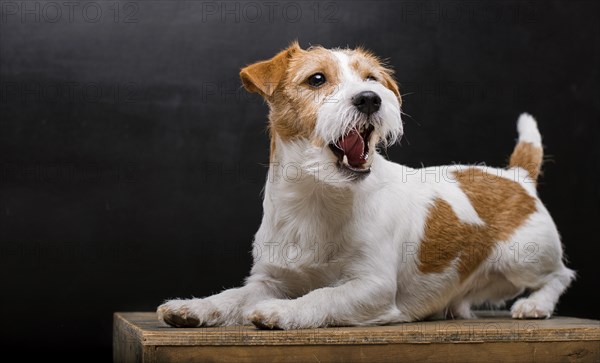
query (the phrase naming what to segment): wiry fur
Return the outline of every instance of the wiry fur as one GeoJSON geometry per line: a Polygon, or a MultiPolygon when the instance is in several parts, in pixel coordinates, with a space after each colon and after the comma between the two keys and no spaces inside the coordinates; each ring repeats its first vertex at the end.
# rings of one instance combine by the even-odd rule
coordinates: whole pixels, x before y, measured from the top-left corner
{"type": "Polygon", "coordinates": [[[454,317],[472,318],[471,306],[487,303],[500,304],[528,289],[533,293],[516,301],[511,310],[514,318],[543,318],[551,315],[559,297],[574,277],[574,272],[564,266],[560,239],[552,218],[537,196],[535,185],[542,161],[541,139],[533,117],[523,114],[519,120],[519,140],[508,169],[456,165],[415,169],[393,163],[374,152],[376,145],[395,142],[403,133],[398,89],[389,71],[372,55],[362,50],[312,48],[304,51],[295,43],[272,59],[247,66],[240,74],[247,90],[262,94],[270,106],[271,162],[263,200],[264,216],[254,240],[254,265],[244,286],[202,299],[170,300],[158,308],[159,318],[174,326],[209,326],[253,323],[259,327],[288,329],[346,325],[386,324],[418,320],[441,313],[454,317]],[[352,95],[365,90],[376,92],[382,99],[381,109],[368,121],[376,127],[369,148],[372,152],[366,164],[371,173],[359,178],[340,167],[337,158],[328,146],[368,120],[350,102],[352,95]],[[315,72],[325,73],[329,82],[317,90],[306,86],[305,79],[315,72]]]}

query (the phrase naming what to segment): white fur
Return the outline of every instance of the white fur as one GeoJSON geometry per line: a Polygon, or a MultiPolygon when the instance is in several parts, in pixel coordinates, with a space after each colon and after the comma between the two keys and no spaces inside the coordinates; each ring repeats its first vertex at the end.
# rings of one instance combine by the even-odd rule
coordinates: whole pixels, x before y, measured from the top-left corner
{"type": "Polygon", "coordinates": [[[542,147],[541,140],[541,136],[538,129],[537,124],[534,118],[530,114],[526,113],[522,113],[519,118],[517,123],[517,127],[519,135],[519,142],[529,142],[538,147],[542,147]]]}
{"type": "MultiPolygon", "coordinates": [[[[375,152],[371,157],[371,172],[365,179],[353,181],[338,170],[333,153],[328,148],[316,147],[307,140],[288,142],[277,139],[275,159],[271,165],[264,193],[262,222],[254,241],[254,264],[245,285],[204,299],[172,300],[158,308],[160,319],[175,315],[187,325],[226,325],[254,323],[260,326],[287,329],[321,327],[331,325],[356,325],[385,324],[418,320],[442,312],[454,317],[472,318],[471,306],[485,303],[500,304],[528,289],[535,291],[528,297],[517,301],[511,310],[515,318],[550,316],[560,295],[575,275],[562,263],[562,248],[557,230],[547,210],[538,199],[532,180],[519,178],[515,171],[484,167],[489,174],[518,181],[537,202],[537,209],[507,241],[498,241],[491,256],[463,282],[459,279],[455,261],[443,272],[425,274],[418,270],[418,254],[429,210],[436,198],[445,199],[463,223],[485,225],[456,181],[449,177],[453,171],[469,167],[460,165],[415,169],[392,163],[375,152]]],[[[334,51],[344,76],[335,103],[322,103],[315,131],[328,142],[336,140],[362,119],[355,113],[349,100],[356,92],[371,90],[379,94],[383,100],[376,131],[381,139],[393,141],[403,133],[398,100],[391,91],[376,82],[361,80],[351,72],[346,54],[334,51]]],[[[519,120],[520,140],[541,144],[535,121],[525,113],[519,120]]]]}

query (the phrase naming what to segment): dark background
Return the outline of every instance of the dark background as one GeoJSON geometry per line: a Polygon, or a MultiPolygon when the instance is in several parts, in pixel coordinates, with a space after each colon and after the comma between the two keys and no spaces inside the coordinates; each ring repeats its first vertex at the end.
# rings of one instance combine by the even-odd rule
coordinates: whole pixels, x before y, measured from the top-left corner
{"type": "Polygon", "coordinates": [[[261,219],[261,194],[268,160],[268,138],[265,132],[267,107],[258,96],[244,93],[237,75],[241,66],[271,56],[296,38],[303,47],[316,43],[329,47],[363,45],[387,59],[396,71],[404,98],[406,137],[388,152],[390,159],[410,166],[481,162],[504,166],[516,139],[515,122],[520,112],[527,111],[537,117],[549,158],[538,190],[560,229],[571,266],[580,276],[559,303],[558,314],[599,319],[597,298],[599,190],[600,57],[600,7],[597,1],[342,1],[269,3],[178,1],[73,2],[71,9],[60,2],[30,1],[1,1],[0,46],[0,273],[2,281],[3,344],[33,346],[46,352],[101,349],[96,358],[110,360],[112,312],[152,310],[166,298],[208,295],[240,284],[251,266],[251,241],[261,219]]]}

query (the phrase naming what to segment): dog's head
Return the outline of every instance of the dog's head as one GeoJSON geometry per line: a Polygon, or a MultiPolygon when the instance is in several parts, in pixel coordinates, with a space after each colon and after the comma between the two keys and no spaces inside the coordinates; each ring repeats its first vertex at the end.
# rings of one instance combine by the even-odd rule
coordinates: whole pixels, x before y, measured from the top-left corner
{"type": "Polygon", "coordinates": [[[277,144],[301,154],[301,160],[314,169],[314,163],[320,164],[317,169],[330,168],[334,163],[337,175],[330,180],[356,180],[370,173],[374,153],[379,144],[392,144],[401,136],[403,131],[400,111],[401,99],[398,87],[392,76],[392,72],[387,68],[372,54],[362,49],[326,49],[322,47],[311,47],[306,50],[301,49],[296,42],[269,60],[259,62],[243,68],[240,74],[244,87],[251,92],[257,92],[265,98],[270,107],[271,159],[286,150],[276,150],[277,144]]]}

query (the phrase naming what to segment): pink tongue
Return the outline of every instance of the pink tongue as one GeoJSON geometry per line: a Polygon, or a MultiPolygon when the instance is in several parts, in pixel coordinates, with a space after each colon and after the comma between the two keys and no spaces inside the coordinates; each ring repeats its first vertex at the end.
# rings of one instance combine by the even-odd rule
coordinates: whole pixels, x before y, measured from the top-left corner
{"type": "Polygon", "coordinates": [[[362,137],[356,130],[352,130],[340,140],[339,139],[338,146],[344,153],[347,156],[349,164],[354,167],[359,167],[367,161],[364,157],[364,141],[362,137]]]}

